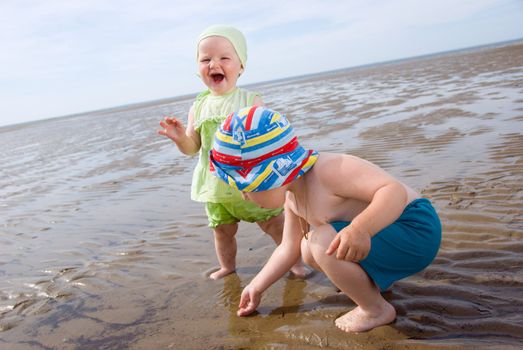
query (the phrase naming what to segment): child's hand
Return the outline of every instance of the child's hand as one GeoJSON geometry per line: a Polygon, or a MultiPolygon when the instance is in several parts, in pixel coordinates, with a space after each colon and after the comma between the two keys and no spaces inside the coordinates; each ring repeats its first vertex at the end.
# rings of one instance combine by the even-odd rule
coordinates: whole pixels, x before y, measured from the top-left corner
{"type": "Polygon", "coordinates": [[[329,246],[326,252],[327,255],[332,255],[336,250],[336,259],[357,262],[366,258],[371,248],[371,239],[369,234],[354,229],[349,225],[338,233],[329,246]]]}
{"type": "Polygon", "coordinates": [[[243,290],[241,296],[239,307],[237,314],[239,316],[246,316],[250,314],[255,311],[260,302],[261,298],[261,294],[249,285],[247,285],[243,290]]]}
{"type": "Polygon", "coordinates": [[[169,117],[165,117],[163,121],[160,121],[160,125],[164,130],[158,130],[158,134],[168,137],[176,142],[180,140],[185,134],[185,130],[181,122],[174,118],[169,117]]]}

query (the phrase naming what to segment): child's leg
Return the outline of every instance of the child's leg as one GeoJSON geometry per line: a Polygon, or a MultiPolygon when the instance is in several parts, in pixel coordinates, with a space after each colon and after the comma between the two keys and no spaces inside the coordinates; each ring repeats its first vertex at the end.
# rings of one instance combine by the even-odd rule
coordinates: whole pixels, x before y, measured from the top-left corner
{"type": "Polygon", "coordinates": [[[216,226],[213,230],[216,254],[220,264],[220,270],[213,272],[209,277],[214,280],[219,279],[235,271],[236,261],[237,245],[235,235],[238,229],[238,223],[234,223],[232,224],[223,224],[216,226]]]}
{"type": "Polygon", "coordinates": [[[385,324],[391,323],[396,317],[396,313],[394,307],[383,298],[378,288],[359,264],[337,259],[334,254],[329,256],[325,252],[334,237],[336,233],[331,225],[323,225],[309,233],[309,237],[308,241],[302,244],[302,250],[309,250],[302,252],[302,255],[308,259],[313,259],[311,266],[318,265],[335,285],[357,304],[357,307],[337,319],[335,323],[337,327],[347,332],[363,332],[385,324]]]}
{"type": "MultiPolygon", "coordinates": [[[[272,238],[277,245],[281,244],[282,239],[284,219],[283,213],[280,214],[269,219],[265,221],[261,221],[257,222],[257,223],[262,230],[272,238]]],[[[291,272],[298,277],[303,278],[307,277],[311,271],[306,267],[300,258],[291,268],[291,272]]]]}
{"type": "Polygon", "coordinates": [[[323,272],[321,268],[316,262],[313,257],[309,247],[308,248],[309,242],[309,240],[304,237],[301,242],[301,257],[305,263],[314,269],[318,271],[323,272]]]}

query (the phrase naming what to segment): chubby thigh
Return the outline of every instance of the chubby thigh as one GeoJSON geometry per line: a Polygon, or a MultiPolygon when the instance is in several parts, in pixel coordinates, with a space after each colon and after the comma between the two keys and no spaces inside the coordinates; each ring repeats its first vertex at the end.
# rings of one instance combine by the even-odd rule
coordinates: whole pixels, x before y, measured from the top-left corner
{"type": "MultiPolygon", "coordinates": [[[[415,200],[408,205],[400,217],[395,222],[373,236],[371,240],[371,249],[368,256],[359,262],[361,266],[382,291],[387,289],[390,285],[396,281],[414,274],[426,268],[434,259],[439,249],[441,241],[441,223],[435,210],[427,199],[422,198],[415,200]]],[[[331,222],[332,227],[338,232],[351,222],[331,222]]]]}
{"type": "Polygon", "coordinates": [[[335,254],[327,257],[326,251],[332,241],[336,237],[336,232],[332,226],[327,224],[315,228],[307,234],[307,236],[302,238],[301,245],[301,255],[304,262],[316,270],[324,272],[321,266],[325,266],[328,263],[336,263],[335,254]]]}

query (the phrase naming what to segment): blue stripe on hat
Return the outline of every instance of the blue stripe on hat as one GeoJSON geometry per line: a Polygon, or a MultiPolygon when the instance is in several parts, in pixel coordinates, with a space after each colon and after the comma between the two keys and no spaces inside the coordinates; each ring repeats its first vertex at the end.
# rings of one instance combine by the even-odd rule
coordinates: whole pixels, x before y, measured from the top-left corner
{"type": "Polygon", "coordinates": [[[289,136],[289,134],[292,134],[293,132],[292,128],[288,128],[288,129],[284,131],[276,137],[273,138],[262,143],[249,147],[244,147],[243,150],[245,152],[251,152],[255,150],[261,149],[265,147],[271,146],[270,148],[274,150],[275,148],[279,148],[286,144],[288,141],[292,140],[292,136],[285,142],[279,142],[282,145],[279,147],[275,147],[274,144],[275,144],[289,136]]]}

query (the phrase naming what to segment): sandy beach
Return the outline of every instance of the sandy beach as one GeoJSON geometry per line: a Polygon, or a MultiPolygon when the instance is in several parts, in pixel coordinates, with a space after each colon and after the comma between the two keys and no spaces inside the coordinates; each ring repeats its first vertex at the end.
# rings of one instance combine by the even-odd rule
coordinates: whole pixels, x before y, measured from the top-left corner
{"type": "Polygon", "coordinates": [[[196,158],[184,157],[173,144],[156,134],[160,118],[173,114],[185,119],[193,97],[4,127],[0,128],[0,342],[0,349],[411,349],[520,349],[523,344],[523,43],[515,42],[250,86],[262,94],[267,105],[288,115],[304,145],[317,150],[351,153],[376,163],[416,189],[433,202],[443,220],[442,248],[432,265],[419,274],[400,281],[384,294],[399,313],[395,323],[360,334],[347,334],[334,327],[334,320],[355,306],[319,272],[304,281],[287,275],[266,291],[256,315],[239,319],[236,310],[241,290],[261,268],[275,246],[254,224],[241,223],[238,239],[237,273],[215,282],[206,277],[217,265],[212,237],[202,204],[190,201],[190,181],[196,158]]]}

